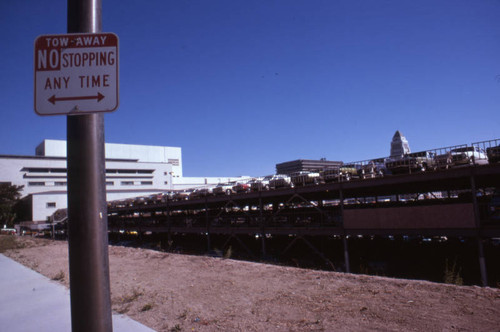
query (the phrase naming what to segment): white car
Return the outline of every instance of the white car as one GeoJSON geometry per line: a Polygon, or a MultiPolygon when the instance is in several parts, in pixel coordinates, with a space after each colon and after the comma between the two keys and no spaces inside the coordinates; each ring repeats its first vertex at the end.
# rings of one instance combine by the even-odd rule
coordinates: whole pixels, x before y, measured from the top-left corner
{"type": "Polygon", "coordinates": [[[270,181],[269,182],[269,188],[274,189],[286,187],[294,187],[293,183],[291,182],[291,178],[287,175],[277,174],[279,175],[274,175],[270,181]]]}
{"type": "Polygon", "coordinates": [[[488,159],[486,154],[483,149],[477,146],[467,146],[469,147],[464,147],[453,149],[450,152],[452,160],[454,166],[469,165],[473,164],[480,165],[488,164],[488,159]]]}
{"type": "Polygon", "coordinates": [[[260,178],[252,180],[249,183],[252,191],[254,191],[269,190],[270,188],[269,184],[270,180],[274,177],[271,175],[267,176],[263,177],[265,178],[260,178]]]}
{"type": "Polygon", "coordinates": [[[230,195],[234,193],[233,186],[237,183],[233,182],[230,182],[232,183],[221,183],[217,185],[217,186],[213,188],[213,195],[219,195],[223,194],[230,195]]]}

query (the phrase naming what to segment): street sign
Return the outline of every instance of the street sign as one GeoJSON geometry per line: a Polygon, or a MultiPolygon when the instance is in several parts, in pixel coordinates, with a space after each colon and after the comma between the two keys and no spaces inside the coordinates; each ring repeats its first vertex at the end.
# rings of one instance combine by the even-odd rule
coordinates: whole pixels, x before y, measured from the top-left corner
{"type": "Polygon", "coordinates": [[[41,35],[35,40],[34,69],[34,104],[35,112],[40,115],[67,115],[114,111],[118,106],[119,101],[118,76],[118,37],[112,33],[90,33],[84,34],[41,35]]]}

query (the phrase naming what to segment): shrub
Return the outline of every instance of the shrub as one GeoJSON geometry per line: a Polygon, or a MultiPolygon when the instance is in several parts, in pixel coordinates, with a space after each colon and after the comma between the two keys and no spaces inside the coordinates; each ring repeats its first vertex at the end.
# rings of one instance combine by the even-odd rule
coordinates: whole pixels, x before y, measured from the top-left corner
{"type": "Polygon", "coordinates": [[[142,307],[140,311],[143,312],[147,311],[152,309],[153,305],[148,303],[149,304],[146,304],[142,307]]]}
{"type": "Polygon", "coordinates": [[[0,253],[2,253],[8,250],[12,249],[16,249],[20,247],[14,236],[10,235],[0,235],[0,253]]]}
{"type": "Polygon", "coordinates": [[[227,259],[231,258],[232,254],[232,248],[230,245],[229,247],[224,255],[224,258],[227,259]]]}
{"type": "Polygon", "coordinates": [[[124,303],[129,303],[135,301],[139,296],[143,295],[143,293],[137,289],[135,287],[132,291],[132,294],[126,295],[121,298],[121,302],[124,303]]]}
{"type": "Polygon", "coordinates": [[[462,285],[463,285],[463,279],[460,274],[461,272],[461,268],[457,268],[457,260],[455,257],[455,259],[452,266],[450,268],[449,263],[447,258],[445,264],[444,278],[444,282],[449,284],[462,285]]]}
{"type": "Polygon", "coordinates": [[[63,281],[65,279],[65,275],[64,271],[60,270],[56,275],[52,277],[52,280],[59,281],[63,281]]]}

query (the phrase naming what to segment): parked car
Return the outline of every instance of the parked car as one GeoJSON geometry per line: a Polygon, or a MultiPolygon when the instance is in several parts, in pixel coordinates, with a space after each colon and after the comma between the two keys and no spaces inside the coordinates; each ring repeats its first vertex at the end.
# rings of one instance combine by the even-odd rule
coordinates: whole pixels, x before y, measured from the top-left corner
{"type": "Polygon", "coordinates": [[[175,192],[173,196],[173,200],[179,201],[184,200],[190,199],[189,198],[192,191],[190,190],[183,190],[175,192]]]}
{"type": "Polygon", "coordinates": [[[123,201],[124,206],[126,207],[130,207],[134,206],[135,199],[133,198],[128,198],[123,201]]]}
{"type": "Polygon", "coordinates": [[[346,165],[338,167],[332,167],[326,168],[320,172],[320,181],[323,183],[336,182],[349,181],[353,178],[358,178],[358,169],[352,165],[346,165]]]}
{"type": "Polygon", "coordinates": [[[378,177],[382,177],[387,173],[386,170],[385,164],[383,159],[379,159],[381,160],[373,160],[364,165],[363,164],[359,170],[358,168],[358,176],[362,179],[373,178],[378,177]]]}
{"type": "Polygon", "coordinates": [[[0,234],[9,235],[15,235],[16,233],[16,229],[14,228],[9,228],[3,227],[5,228],[0,229],[0,234]]]}
{"type": "Polygon", "coordinates": [[[247,182],[238,182],[237,184],[232,187],[233,191],[237,193],[248,192],[251,190],[251,187],[249,183],[247,182]]]}
{"type": "Polygon", "coordinates": [[[254,179],[249,182],[252,191],[254,191],[269,190],[270,188],[269,183],[270,181],[273,177],[274,176],[271,175],[260,178],[254,179]]]}
{"type": "Polygon", "coordinates": [[[147,197],[146,202],[147,205],[152,205],[159,204],[165,201],[166,201],[164,194],[160,193],[156,194],[154,194],[147,197]]]}
{"type": "Polygon", "coordinates": [[[493,163],[500,162],[500,145],[492,147],[488,147],[486,150],[486,153],[489,163],[493,163]]]}
{"type": "Polygon", "coordinates": [[[193,190],[189,196],[189,199],[196,199],[200,198],[205,197],[207,193],[204,189],[205,188],[197,188],[193,190]]]}
{"type": "Polygon", "coordinates": [[[491,221],[500,222],[500,190],[496,190],[493,195],[489,203],[488,204],[488,217],[491,221]]]}
{"type": "Polygon", "coordinates": [[[325,183],[336,182],[339,180],[340,172],[340,167],[335,167],[337,168],[326,168],[321,171],[320,172],[320,177],[322,182],[325,183]]]}
{"type": "Polygon", "coordinates": [[[449,152],[435,156],[435,165],[436,169],[447,169],[453,166],[453,157],[451,153],[451,151],[449,151],[449,152]]]}
{"type": "Polygon", "coordinates": [[[362,167],[361,165],[351,164],[344,164],[344,165],[340,167],[340,174],[343,180],[350,181],[350,180],[359,178],[361,173],[362,167]]]}
{"type": "Polygon", "coordinates": [[[233,187],[235,184],[235,182],[232,182],[228,183],[221,183],[217,185],[217,186],[213,188],[213,194],[215,195],[219,195],[223,194],[230,195],[234,193],[233,187]]]}
{"type": "Polygon", "coordinates": [[[290,179],[294,186],[304,186],[312,184],[319,184],[320,182],[320,174],[316,172],[299,171],[290,175],[290,179]]]}
{"type": "Polygon", "coordinates": [[[453,149],[450,151],[453,161],[453,166],[462,166],[475,164],[478,165],[483,165],[488,163],[488,158],[486,154],[483,149],[477,146],[469,146],[453,149]]]}
{"type": "Polygon", "coordinates": [[[144,197],[142,196],[140,197],[136,197],[134,201],[134,205],[136,206],[145,205],[148,199],[148,197],[144,197]]]}
{"type": "Polygon", "coordinates": [[[435,169],[435,153],[428,151],[424,151],[420,152],[412,153],[406,155],[399,159],[394,160],[389,160],[386,164],[386,168],[394,174],[405,174],[426,171],[435,169]]]}
{"type": "Polygon", "coordinates": [[[329,167],[331,168],[326,168],[321,171],[320,172],[320,178],[322,183],[338,182],[341,181],[341,174],[340,167],[329,167]]]}
{"type": "Polygon", "coordinates": [[[270,181],[269,180],[269,185],[270,189],[275,189],[287,187],[294,187],[293,183],[292,183],[290,178],[288,175],[278,174],[279,175],[274,175],[270,181]]]}

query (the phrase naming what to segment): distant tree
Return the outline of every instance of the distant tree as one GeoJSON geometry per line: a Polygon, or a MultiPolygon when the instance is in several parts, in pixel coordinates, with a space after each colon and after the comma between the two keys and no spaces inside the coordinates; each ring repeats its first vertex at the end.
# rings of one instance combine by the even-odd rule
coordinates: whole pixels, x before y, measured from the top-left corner
{"type": "Polygon", "coordinates": [[[13,227],[16,215],[13,211],[13,207],[19,200],[21,196],[21,191],[23,188],[23,186],[12,185],[11,183],[0,183],[0,223],[2,226],[5,225],[9,228],[13,227]]]}

